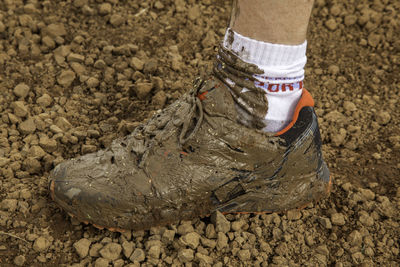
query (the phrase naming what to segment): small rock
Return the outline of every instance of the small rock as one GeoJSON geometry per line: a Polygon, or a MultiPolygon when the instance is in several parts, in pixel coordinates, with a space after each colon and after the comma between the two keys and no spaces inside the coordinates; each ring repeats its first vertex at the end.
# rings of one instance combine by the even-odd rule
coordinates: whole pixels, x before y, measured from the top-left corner
{"type": "Polygon", "coordinates": [[[75,249],[75,250],[80,257],[81,258],[85,258],[88,254],[89,248],[91,243],[92,242],[85,238],[83,238],[73,244],[73,246],[75,249]]]}
{"type": "Polygon", "coordinates": [[[147,96],[151,91],[153,87],[153,85],[152,83],[140,82],[135,84],[134,90],[138,98],[144,100],[147,96]]]}
{"type": "Polygon", "coordinates": [[[63,70],[57,78],[57,82],[62,86],[67,87],[69,87],[75,79],[76,75],[74,74],[76,73],[71,70],[63,70]]]}
{"type": "Polygon", "coordinates": [[[391,119],[391,116],[389,112],[385,111],[380,111],[380,113],[379,111],[377,115],[376,113],[376,121],[381,125],[385,125],[389,123],[391,119]]]}
{"type": "Polygon", "coordinates": [[[288,220],[293,220],[291,221],[299,220],[301,217],[301,212],[299,210],[295,209],[294,210],[290,210],[287,212],[287,216],[288,220]]]}
{"type": "Polygon", "coordinates": [[[193,249],[196,249],[199,244],[200,236],[199,234],[195,232],[190,232],[192,233],[188,233],[180,238],[181,242],[185,245],[188,246],[193,249]]]}
{"type": "Polygon", "coordinates": [[[25,262],[26,258],[25,260],[25,256],[21,255],[17,256],[14,258],[14,264],[18,266],[23,266],[25,262]]]}
{"type": "Polygon", "coordinates": [[[122,244],[123,253],[126,258],[129,258],[131,255],[133,251],[134,247],[135,246],[133,242],[124,241],[122,244]]]}
{"type": "Polygon", "coordinates": [[[1,210],[5,210],[7,211],[14,212],[17,208],[17,203],[18,203],[16,199],[4,199],[0,204],[0,206],[1,210]]]}
{"type": "Polygon", "coordinates": [[[57,126],[65,131],[70,130],[68,129],[72,128],[72,125],[71,124],[66,118],[62,117],[57,117],[55,121],[56,126],[57,126]]]}
{"type": "Polygon", "coordinates": [[[100,255],[106,259],[113,261],[114,260],[118,259],[121,253],[122,249],[121,245],[116,243],[109,243],[106,245],[99,251],[100,255]]]}
{"type": "Polygon", "coordinates": [[[215,226],[216,233],[217,232],[227,233],[230,229],[230,223],[221,212],[217,211],[213,213],[211,217],[211,221],[215,226]]]}
{"type": "Polygon", "coordinates": [[[143,72],[149,74],[153,74],[157,71],[158,65],[158,61],[155,59],[153,58],[149,60],[145,63],[143,68],[143,72]]]}
{"type": "Polygon", "coordinates": [[[13,90],[14,94],[19,97],[21,98],[25,98],[28,94],[30,90],[29,86],[24,83],[21,83],[17,85],[13,90]]]}
{"type": "Polygon", "coordinates": [[[106,68],[107,65],[106,64],[104,60],[100,59],[98,60],[94,63],[94,67],[97,69],[102,69],[106,68]]]}
{"type": "Polygon", "coordinates": [[[28,156],[36,159],[41,159],[44,155],[45,157],[46,153],[40,146],[34,145],[30,147],[28,152],[28,156]]]}
{"type": "Polygon", "coordinates": [[[0,168],[1,168],[7,165],[10,161],[10,160],[9,158],[1,157],[0,158],[0,168]]]}
{"type": "Polygon", "coordinates": [[[140,262],[144,261],[145,259],[145,254],[143,250],[139,248],[136,248],[133,252],[129,259],[133,262],[135,261],[140,262]]]}
{"type": "Polygon", "coordinates": [[[194,258],[194,251],[191,249],[181,249],[180,251],[179,249],[178,256],[179,260],[184,263],[192,261],[194,258]]]}
{"type": "Polygon", "coordinates": [[[213,258],[209,256],[205,255],[201,253],[196,253],[195,258],[200,262],[200,266],[205,265],[211,265],[213,262],[213,258]]]}
{"type": "Polygon", "coordinates": [[[329,251],[327,245],[321,245],[316,248],[316,252],[320,254],[325,256],[329,256],[329,251]]]}
{"type": "Polygon", "coordinates": [[[345,129],[341,128],[340,128],[338,133],[334,134],[332,134],[331,139],[332,144],[337,147],[338,147],[345,143],[344,142],[346,138],[347,134],[347,131],[345,129]]]}
{"type": "Polygon", "coordinates": [[[209,48],[213,46],[216,42],[215,36],[215,32],[211,30],[209,30],[206,35],[204,39],[201,42],[203,48],[209,48]]]}
{"type": "Polygon", "coordinates": [[[153,96],[152,100],[152,104],[158,109],[162,109],[164,107],[167,100],[167,97],[164,91],[159,91],[153,96]]]}
{"type": "Polygon", "coordinates": [[[52,99],[49,95],[45,93],[41,97],[37,98],[36,103],[37,104],[43,107],[47,107],[51,105],[52,101],[52,99]]]}
{"type": "Polygon", "coordinates": [[[329,218],[320,217],[319,219],[318,219],[320,223],[324,228],[328,229],[332,229],[332,224],[329,218]]]}
{"type": "Polygon", "coordinates": [[[222,232],[218,232],[217,244],[216,245],[217,250],[220,250],[224,248],[228,245],[228,240],[227,236],[223,233],[222,232]]]}
{"type": "Polygon", "coordinates": [[[122,25],[125,21],[125,19],[121,16],[117,14],[113,14],[110,18],[109,22],[111,22],[109,23],[115,27],[118,27],[122,25]]]}
{"type": "Polygon", "coordinates": [[[244,262],[245,261],[246,261],[250,260],[251,254],[249,250],[247,249],[243,249],[245,250],[241,250],[238,252],[238,256],[240,260],[244,262]]]}
{"type": "Polygon", "coordinates": [[[90,77],[87,81],[86,79],[86,85],[90,88],[94,88],[98,86],[100,82],[99,81],[98,79],[94,77],[90,77]]]}
{"type": "Polygon", "coordinates": [[[18,127],[19,131],[23,134],[30,134],[36,131],[36,126],[34,120],[32,118],[28,118],[28,119],[20,123],[18,127]]]}
{"type": "Polygon", "coordinates": [[[99,14],[102,15],[107,15],[111,13],[112,9],[112,7],[110,3],[102,3],[101,5],[100,3],[99,10],[99,14]]]}
{"type": "Polygon", "coordinates": [[[100,256],[99,251],[103,246],[103,245],[99,243],[97,243],[93,244],[90,248],[89,252],[89,256],[94,257],[98,257],[100,256]]]}
{"type": "Polygon", "coordinates": [[[71,64],[70,62],[70,65],[74,72],[79,76],[85,75],[86,71],[85,67],[81,64],[76,62],[72,62],[71,64]]]}
{"type": "Polygon", "coordinates": [[[27,116],[28,112],[28,109],[26,105],[25,107],[24,101],[16,101],[12,103],[11,106],[13,109],[15,115],[21,118],[27,116]]]}
{"type": "Polygon", "coordinates": [[[138,58],[137,57],[133,57],[130,62],[129,65],[134,69],[139,71],[143,70],[144,66],[144,62],[138,58]]]}
{"type": "Polygon", "coordinates": [[[85,59],[86,58],[82,55],[74,53],[70,53],[67,57],[68,62],[70,62],[83,63],[85,59]]]}
{"type": "Polygon", "coordinates": [[[60,36],[65,36],[67,33],[65,29],[64,24],[60,24],[62,23],[58,24],[50,24],[43,30],[44,34],[46,34],[53,38],[60,36]]]}
{"type": "Polygon", "coordinates": [[[355,24],[357,20],[357,16],[352,14],[350,15],[345,16],[344,20],[344,24],[347,26],[350,26],[355,24]]]}
{"type": "Polygon", "coordinates": [[[332,224],[341,226],[345,225],[345,220],[343,214],[339,213],[335,213],[331,215],[331,220],[332,224]]]}
{"type": "Polygon", "coordinates": [[[362,212],[361,217],[360,215],[359,221],[365,226],[369,227],[374,225],[374,219],[365,212],[362,212]]]}
{"type": "Polygon", "coordinates": [[[167,244],[171,243],[174,239],[175,234],[175,230],[165,230],[162,236],[162,242],[167,244]]]}
{"type": "Polygon", "coordinates": [[[57,142],[56,140],[50,139],[46,136],[41,136],[39,140],[39,144],[45,151],[49,153],[54,152],[57,148],[57,142]]]}
{"type": "Polygon", "coordinates": [[[109,260],[99,257],[101,258],[96,259],[95,264],[94,262],[94,267],[108,267],[109,265],[109,260]]]}
{"type": "Polygon", "coordinates": [[[46,238],[42,237],[38,237],[35,241],[33,245],[33,249],[37,252],[42,252],[46,250],[50,245],[50,243],[46,238]]]}
{"type": "Polygon", "coordinates": [[[362,235],[356,230],[354,230],[354,231],[349,234],[351,235],[348,235],[347,240],[350,244],[352,246],[354,246],[361,247],[362,243],[362,235]]]}
{"type": "Polygon", "coordinates": [[[360,189],[361,194],[368,200],[374,200],[375,198],[375,193],[369,189],[360,189]]]}
{"type": "Polygon", "coordinates": [[[355,104],[353,102],[349,101],[344,101],[343,106],[343,108],[347,111],[352,112],[357,110],[357,108],[355,104]]]}
{"type": "Polygon", "coordinates": [[[381,36],[378,34],[373,32],[368,35],[368,44],[373,47],[377,47],[380,42],[381,36]]]}
{"type": "Polygon", "coordinates": [[[236,221],[232,222],[231,226],[233,231],[238,231],[247,223],[243,220],[238,220],[240,221],[236,221]]]}
{"type": "Polygon", "coordinates": [[[152,245],[148,251],[148,256],[154,258],[154,259],[158,259],[160,255],[161,251],[161,247],[157,245],[154,245],[153,247],[152,245]]]}
{"type": "Polygon", "coordinates": [[[188,18],[193,21],[200,17],[201,13],[200,9],[198,5],[195,5],[191,7],[188,10],[188,18]]]}
{"type": "Polygon", "coordinates": [[[330,18],[332,19],[328,19],[325,23],[325,25],[329,30],[333,31],[337,28],[337,24],[335,20],[336,19],[330,18]]]}

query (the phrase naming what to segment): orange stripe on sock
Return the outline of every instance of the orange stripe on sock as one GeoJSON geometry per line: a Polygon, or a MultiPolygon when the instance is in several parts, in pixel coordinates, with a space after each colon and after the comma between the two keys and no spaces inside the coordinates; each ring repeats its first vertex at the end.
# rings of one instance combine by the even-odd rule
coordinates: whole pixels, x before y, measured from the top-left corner
{"type": "Polygon", "coordinates": [[[277,136],[281,135],[288,131],[296,122],[298,118],[300,110],[304,107],[308,106],[313,107],[314,107],[314,101],[310,93],[304,88],[303,89],[302,95],[296,107],[293,115],[292,120],[285,128],[275,134],[277,136]]]}

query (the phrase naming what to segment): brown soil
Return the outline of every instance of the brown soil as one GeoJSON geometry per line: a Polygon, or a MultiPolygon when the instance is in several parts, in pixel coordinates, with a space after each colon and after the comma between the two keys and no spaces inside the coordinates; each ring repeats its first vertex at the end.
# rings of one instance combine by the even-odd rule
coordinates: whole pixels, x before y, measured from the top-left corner
{"type": "Polygon", "coordinates": [[[49,199],[47,185],[48,172],[62,160],[97,150],[108,145],[116,137],[128,134],[136,125],[176,99],[188,89],[193,78],[207,71],[212,63],[217,45],[226,28],[231,1],[189,0],[140,1],[106,0],[39,1],[4,0],[0,4],[0,266],[151,266],[155,265],[194,266],[326,266],[398,266],[400,262],[399,250],[400,222],[400,113],[400,2],[396,0],[354,1],[316,1],[310,28],[306,86],[315,97],[324,145],[324,154],[336,183],[329,198],[316,205],[312,205],[301,211],[292,211],[286,214],[221,216],[196,220],[142,231],[121,234],[101,231],[72,220],[49,199]]]}

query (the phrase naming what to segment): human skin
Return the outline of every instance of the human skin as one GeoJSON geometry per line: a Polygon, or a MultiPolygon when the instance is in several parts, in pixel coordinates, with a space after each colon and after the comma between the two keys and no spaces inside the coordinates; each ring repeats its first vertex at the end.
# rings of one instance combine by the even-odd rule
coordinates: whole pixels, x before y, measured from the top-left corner
{"type": "Polygon", "coordinates": [[[298,45],[303,43],[306,39],[306,35],[309,21],[314,0],[234,0],[230,23],[230,27],[236,32],[250,38],[260,41],[271,43],[293,45],[298,45]]]}

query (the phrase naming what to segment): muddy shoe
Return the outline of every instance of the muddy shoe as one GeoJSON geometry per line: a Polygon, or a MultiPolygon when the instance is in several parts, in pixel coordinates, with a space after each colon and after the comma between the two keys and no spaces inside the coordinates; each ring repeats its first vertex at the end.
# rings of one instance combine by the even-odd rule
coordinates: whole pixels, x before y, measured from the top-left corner
{"type": "Polygon", "coordinates": [[[57,166],[51,174],[50,188],[52,197],[62,208],[82,221],[109,228],[128,229],[143,229],[209,214],[216,210],[227,213],[246,212],[276,212],[303,206],[326,195],[330,186],[329,172],[321,154],[321,142],[316,115],[313,109],[313,100],[305,89],[295,112],[292,123],[278,134],[269,134],[259,130],[264,127],[262,118],[267,106],[263,91],[255,87],[248,73],[257,71],[250,66],[240,65],[231,55],[221,54],[213,75],[207,80],[196,80],[193,89],[126,137],[114,141],[110,148],[67,161],[57,166]]]}

